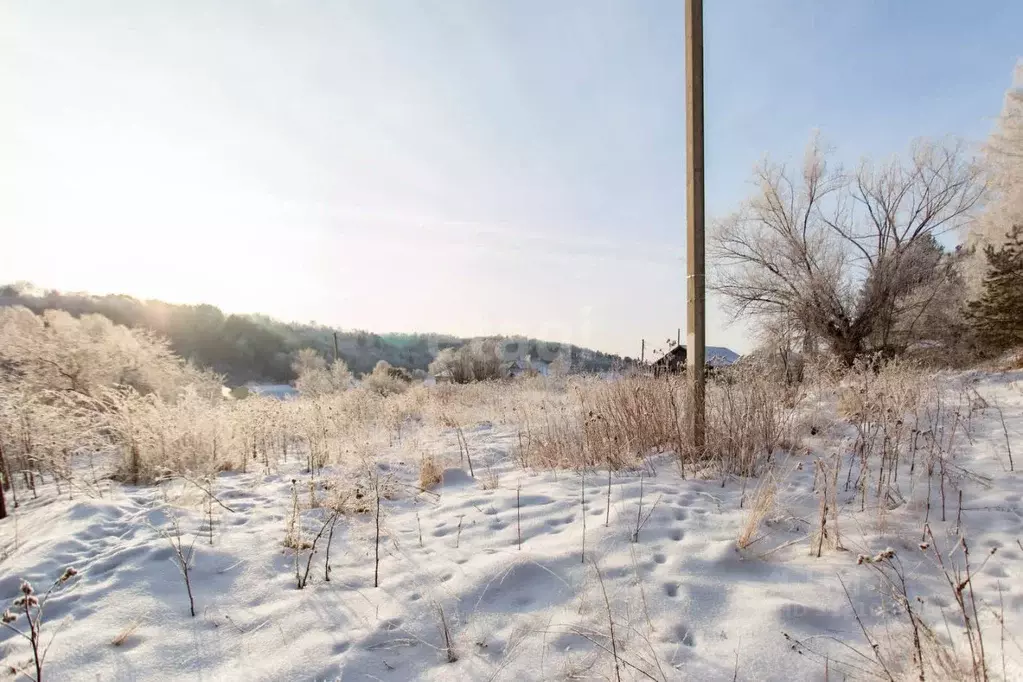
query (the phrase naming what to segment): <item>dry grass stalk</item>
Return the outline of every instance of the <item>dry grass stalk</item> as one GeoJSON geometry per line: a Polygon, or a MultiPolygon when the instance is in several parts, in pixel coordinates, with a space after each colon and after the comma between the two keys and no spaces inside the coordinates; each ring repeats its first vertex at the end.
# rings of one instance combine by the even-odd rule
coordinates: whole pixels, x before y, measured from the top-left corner
{"type": "Polygon", "coordinates": [[[442,470],[435,458],[429,455],[425,455],[421,461],[419,476],[419,485],[424,490],[429,490],[442,483],[442,470]]]}
{"type": "Polygon", "coordinates": [[[774,475],[769,472],[759,483],[747,507],[737,540],[737,545],[740,550],[744,550],[760,539],[757,534],[762,523],[772,511],[776,502],[777,484],[774,475]]]}
{"type": "Polygon", "coordinates": [[[839,507],[838,502],[838,476],[841,465],[840,457],[836,455],[830,459],[818,458],[815,463],[815,485],[820,495],[820,502],[817,528],[815,533],[811,534],[811,554],[819,559],[822,555],[825,545],[832,549],[842,549],[838,518],[839,507]]]}
{"type": "Polygon", "coordinates": [[[496,490],[500,484],[500,470],[489,464],[485,466],[480,485],[483,490],[496,490]]]}
{"type": "Polygon", "coordinates": [[[297,485],[297,481],[293,479],[291,489],[291,507],[286,520],[285,537],[283,543],[285,548],[297,551],[302,551],[308,547],[308,543],[304,540],[301,522],[301,516],[298,498],[297,485]]]}
{"type": "Polygon", "coordinates": [[[111,645],[121,647],[136,631],[142,622],[134,620],[117,634],[111,642],[111,645]]]}

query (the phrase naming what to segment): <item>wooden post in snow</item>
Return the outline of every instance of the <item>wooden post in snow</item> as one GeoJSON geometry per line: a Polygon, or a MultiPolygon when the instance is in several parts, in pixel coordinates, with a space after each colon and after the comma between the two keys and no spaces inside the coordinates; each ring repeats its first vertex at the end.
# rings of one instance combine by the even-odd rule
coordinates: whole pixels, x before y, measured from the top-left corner
{"type": "Polygon", "coordinates": [[[692,440],[693,456],[699,457],[704,450],[705,438],[705,268],[704,233],[705,226],[704,153],[703,23],[703,0],[686,0],[685,9],[686,97],[687,245],[687,366],[692,396],[692,440]]]}

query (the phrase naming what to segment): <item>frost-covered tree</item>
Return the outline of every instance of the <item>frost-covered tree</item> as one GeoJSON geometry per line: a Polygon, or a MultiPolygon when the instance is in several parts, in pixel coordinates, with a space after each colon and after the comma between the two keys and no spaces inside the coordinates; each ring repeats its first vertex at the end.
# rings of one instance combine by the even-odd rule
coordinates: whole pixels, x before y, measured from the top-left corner
{"type": "Polygon", "coordinates": [[[352,373],[344,360],[336,359],[331,364],[328,370],[331,384],[335,392],[340,392],[346,390],[351,387],[353,378],[352,373]]]}
{"type": "Polygon", "coordinates": [[[1004,238],[1004,226],[1023,224],[1023,60],[1016,67],[1013,84],[1006,93],[1002,110],[995,129],[984,148],[984,158],[992,191],[988,209],[979,225],[984,243],[993,245],[997,248],[1004,238]]]}
{"type": "Polygon", "coordinates": [[[472,382],[473,378],[472,366],[467,354],[459,351],[461,349],[447,348],[440,351],[428,369],[429,373],[438,378],[445,379],[459,384],[472,382]]]}
{"type": "Polygon", "coordinates": [[[297,376],[295,385],[301,394],[308,397],[316,397],[341,392],[348,389],[352,383],[352,375],[344,360],[336,359],[328,366],[326,360],[313,349],[307,348],[299,351],[292,366],[297,376]]]}
{"type": "Polygon", "coordinates": [[[507,365],[501,356],[499,341],[493,339],[476,339],[458,349],[446,349],[440,352],[429,368],[430,374],[448,379],[454,383],[466,383],[504,378],[508,374],[507,365]]]}
{"type": "Polygon", "coordinates": [[[0,446],[3,450],[4,484],[14,497],[15,472],[34,495],[37,475],[50,474],[60,493],[62,482],[71,480],[73,459],[77,453],[112,449],[124,455],[126,478],[136,482],[148,477],[157,462],[166,461],[173,450],[171,422],[178,402],[186,395],[210,408],[220,400],[221,379],[191,366],[173,354],[163,340],[144,331],[116,325],[103,316],[92,314],[76,318],[65,312],[48,310],[38,316],[21,307],[0,307],[0,446]]]}
{"type": "Polygon", "coordinates": [[[0,307],[0,363],[10,375],[33,390],[71,392],[89,396],[104,386],[121,385],[130,386],[142,394],[157,393],[170,401],[187,385],[201,385],[208,394],[219,391],[220,382],[217,377],[189,366],[171,351],[165,341],[147,332],[114,324],[104,316],[92,314],[76,318],[63,311],[48,310],[37,316],[23,307],[0,307]]]}
{"type": "Polygon", "coordinates": [[[967,224],[984,189],[979,170],[958,144],[914,143],[907,158],[882,164],[865,162],[852,174],[828,165],[827,155],[816,140],[808,147],[800,173],[768,161],[755,170],[756,191],[735,213],[720,222],[713,235],[712,252],[718,262],[711,285],[730,303],[735,313],[794,321],[807,335],[823,341],[848,366],[860,356],[907,345],[921,338],[914,319],[920,319],[937,302],[926,294],[944,276],[942,255],[934,237],[967,224]]]}
{"type": "Polygon", "coordinates": [[[7,452],[13,441],[13,430],[11,426],[13,421],[10,417],[10,408],[8,404],[8,396],[6,392],[0,390],[0,519],[6,518],[8,513],[7,496],[9,490],[13,492],[11,476],[11,463],[7,452]]]}
{"type": "Polygon", "coordinates": [[[295,358],[292,364],[292,369],[299,375],[326,369],[326,361],[318,352],[311,348],[303,348],[296,353],[295,358]]]}
{"type": "Polygon", "coordinates": [[[998,250],[1005,241],[1006,226],[1023,224],[1023,60],[1016,67],[1013,82],[1004,97],[1002,110],[991,134],[983,147],[983,165],[989,190],[984,208],[973,222],[968,225],[964,235],[966,244],[969,248],[963,263],[964,282],[970,296],[974,298],[980,297],[984,278],[989,269],[985,251],[990,246],[998,250]]]}

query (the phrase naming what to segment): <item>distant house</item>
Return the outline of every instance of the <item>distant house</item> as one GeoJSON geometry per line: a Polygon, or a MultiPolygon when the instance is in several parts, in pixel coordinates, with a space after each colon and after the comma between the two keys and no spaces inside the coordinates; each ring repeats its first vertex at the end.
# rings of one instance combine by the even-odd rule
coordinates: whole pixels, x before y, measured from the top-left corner
{"type": "Polygon", "coordinates": [[[687,367],[687,351],[685,346],[681,345],[676,345],[658,359],[652,363],[655,375],[659,375],[663,373],[674,374],[682,372],[687,367]]]}
{"type": "MultiPolygon", "coordinates": [[[[685,345],[677,345],[651,364],[656,375],[663,373],[676,374],[684,371],[687,365],[687,351],[685,345]]],[[[738,354],[725,347],[705,347],[706,366],[710,368],[717,368],[731,365],[739,358],[738,354]]]]}

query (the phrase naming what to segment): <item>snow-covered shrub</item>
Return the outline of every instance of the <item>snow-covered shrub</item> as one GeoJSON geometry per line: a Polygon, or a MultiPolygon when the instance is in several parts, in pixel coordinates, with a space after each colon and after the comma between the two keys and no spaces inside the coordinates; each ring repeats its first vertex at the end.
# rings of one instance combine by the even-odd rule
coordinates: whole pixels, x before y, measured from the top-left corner
{"type": "MultiPolygon", "coordinates": [[[[186,364],[170,350],[166,342],[144,331],[120,326],[97,314],[75,318],[61,311],[47,311],[38,316],[23,308],[0,308],[0,402],[0,442],[5,468],[23,472],[25,485],[34,492],[37,474],[50,474],[61,491],[61,481],[71,482],[72,458],[81,452],[92,456],[107,449],[122,454],[121,476],[135,483],[153,479],[156,473],[155,461],[167,461],[169,452],[182,453],[176,449],[173,406],[184,403],[211,405],[222,398],[220,378],[186,364]]],[[[205,408],[195,408],[192,414],[205,414],[205,408]]],[[[13,481],[8,480],[14,498],[13,481]]]]}
{"type": "Polygon", "coordinates": [[[297,374],[295,385],[298,391],[304,396],[313,398],[345,391],[352,386],[352,375],[344,360],[336,359],[329,365],[314,349],[306,348],[299,351],[291,367],[297,374]]]}
{"type": "Polygon", "coordinates": [[[388,396],[402,393],[407,390],[412,380],[410,375],[402,369],[393,367],[385,361],[381,360],[377,364],[371,374],[363,378],[362,383],[366,389],[383,396],[388,396]]]}
{"type": "Polygon", "coordinates": [[[429,367],[429,372],[435,376],[459,384],[505,378],[507,374],[505,363],[501,357],[499,341],[491,339],[477,339],[457,349],[448,348],[441,351],[429,367]]]}

